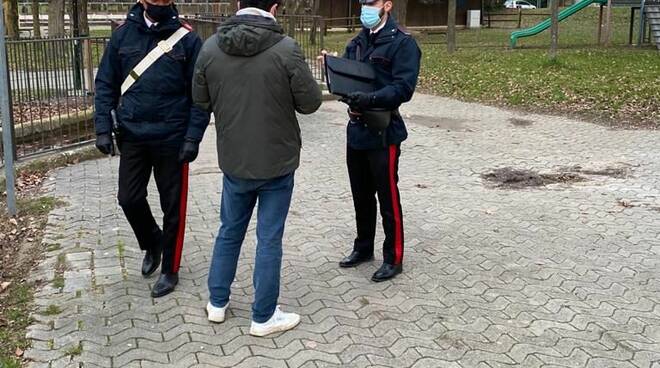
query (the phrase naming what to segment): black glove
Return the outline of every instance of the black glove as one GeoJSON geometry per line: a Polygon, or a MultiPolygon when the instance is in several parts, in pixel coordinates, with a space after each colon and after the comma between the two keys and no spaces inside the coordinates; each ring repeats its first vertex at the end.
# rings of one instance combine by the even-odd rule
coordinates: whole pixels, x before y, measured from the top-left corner
{"type": "Polygon", "coordinates": [[[96,140],[96,148],[102,153],[106,155],[110,155],[112,153],[113,143],[110,134],[98,134],[96,140]]]}
{"type": "Polygon", "coordinates": [[[184,142],[179,154],[179,161],[182,163],[186,162],[188,163],[192,162],[197,158],[199,150],[199,142],[187,138],[184,142]]]}
{"type": "Polygon", "coordinates": [[[373,94],[362,92],[353,92],[347,97],[345,102],[354,110],[363,111],[369,109],[373,104],[373,94]]]}

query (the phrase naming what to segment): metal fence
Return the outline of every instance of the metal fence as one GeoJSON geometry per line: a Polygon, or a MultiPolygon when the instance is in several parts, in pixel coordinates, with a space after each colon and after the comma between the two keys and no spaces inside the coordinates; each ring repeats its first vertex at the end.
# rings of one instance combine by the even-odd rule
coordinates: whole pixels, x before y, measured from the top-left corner
{"type": "MultiPolygon", "coordinates": [[[[13,128],[15,157],[19,159],[51,151],[68,148],[89,142],[94,138],[93,113],[94,77],[109,37],[74,37],[73,38],[31,39],[6,42],[9,70],[11,113],[14,125],[5,127],[0,116],[0,128],[13,128]]],[[[322,66],[318,59],[324,44],[324,21],[320,16],[285,16],[277,17],[286,33],[299,43],[312,72],[319,82],[323,80],[322,66]]],[[[200,14],[189,19],[200,36],[205,39],[212,35],[225,17],[200,14]]]]}
{"type": "Polygon", "coordinates": [[[70,38],[36,39],[13,41],[7,42],[7,56],[9,68],[10,94],[13,125],[14,148],[17,158],[25,158],[33,155],[86,143],[94,138],[93,111],[94,78],[108,38],[103,37],[76,37],[70,38]]]}
{"type": "MultiPolygon", "coordinates": [[[[318,59],[324,46],[324,36],[325,22],[323,18],[319,16],[299,15],[278,15],[277,20],[284,29],[285,33],[296,40],[300,46],[314,76],[319,81],[323,81],[323,69],[321,64],[318,59]]],[[[205,40],[214,34],[221,23],[228,18],[214,14],[199,14],[187,19],[201,38],[205,40]]]]}

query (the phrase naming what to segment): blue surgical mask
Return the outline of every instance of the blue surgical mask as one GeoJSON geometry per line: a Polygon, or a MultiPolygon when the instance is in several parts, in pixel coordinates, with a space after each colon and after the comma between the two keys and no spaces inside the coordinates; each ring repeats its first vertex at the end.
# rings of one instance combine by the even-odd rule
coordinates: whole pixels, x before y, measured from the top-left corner
{"type": "Polygon", "coordinates": [[[381,8],[372,6],[365,6],[367,5],[361,7],[361,14],[360,19],[365,28],[372,29],[375,27],[381,22],[382,16],[381,14],[382,10],[381,8]]]}

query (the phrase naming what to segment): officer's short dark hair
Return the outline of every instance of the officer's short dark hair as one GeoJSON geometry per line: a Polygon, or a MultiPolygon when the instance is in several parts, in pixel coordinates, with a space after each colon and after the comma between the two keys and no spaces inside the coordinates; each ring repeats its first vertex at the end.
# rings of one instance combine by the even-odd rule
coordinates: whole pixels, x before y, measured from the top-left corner
{"type": "Polygon", "coordinates": [[[281,0],[240,0],[240,3],[241,9],[249,7],[254,7],[267,11],[269,11],[273,5],[277,4],[281,4],[281,0]]]}

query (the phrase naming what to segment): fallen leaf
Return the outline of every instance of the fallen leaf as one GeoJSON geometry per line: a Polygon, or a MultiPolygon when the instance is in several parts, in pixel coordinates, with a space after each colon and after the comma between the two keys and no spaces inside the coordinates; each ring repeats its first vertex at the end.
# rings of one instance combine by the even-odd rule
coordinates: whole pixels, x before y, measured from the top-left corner
{"type": "Polygon", "coordinates": [[[24,352],[21,348],[17,347],[16,346],[15,355],[18,357],[22,357],[24,353],[24,352]]]}
{"type": "Polygon", "coordinates": [[[635,207],[634,203],[633,205],[629,200],[619,199],[621,200],[618,200],[619,205],[625,208],[635,207]]]}
{"type": "Polygon", "coordinates": [[[0,283],[0,292],[4,292],[11,284],[11,282],[4,282],[0,283]]]}

